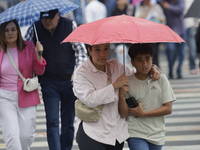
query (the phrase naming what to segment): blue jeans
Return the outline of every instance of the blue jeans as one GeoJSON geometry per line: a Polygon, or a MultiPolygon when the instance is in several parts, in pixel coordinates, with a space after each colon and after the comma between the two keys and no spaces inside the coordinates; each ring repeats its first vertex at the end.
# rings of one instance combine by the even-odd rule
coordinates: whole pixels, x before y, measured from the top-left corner
{"type": "Polygon", "coordinates": [[[187,34],[187,43],[189,50],[189,62],[190,70],[196,69],[196,65],[195,62],[197,54],[196,55],[197,49],[196,45],[195,36],[196,31],[195,27],[190,27],[192,28],[189,28],[186,30],[187,34]]]}
{"type": "Polygon", "coordinates": [[[128,145],[130,150],[162,150],[162,145],[157,145],[150,143],[143,139],[139,138],[130,138],[126,141],[128,141],[128,145]]]}
{"type": "Polygon", "coordinates": [[[71,150],[73,144],[74,132],[74,125],[73,127],[74,122],[75,112],[74,107],[74,103],[76,99],[72,90],[71,80],[60,81],[54,80],[48,78],[42,77],[40,81],[42,90],[43,98],[45,109],[46,115],[47,137],[48,144],[50,150],[71,150]],[[59,134],[59,111],[60,109],[61,122],[61,134],[59,134]],[[59,107],[60,104],[60,108],[59,107]]]}
{"type": "MultiPolygon", "coordinates": [[[[185,52],[185,43],[183,42],[181,43],[167,43],[167,49],[166,51],[168,60],[169,72],[173,72],[173,68],[175,60],[176,60],[176,56],[178,56],[178,61],[177,74],[180,75],[181,75],[181,71],[184,58],[185,52]]],[[[185,40],[186,40],[186,34],[185,32],[183,35],[180,36],[185,40]]]]}

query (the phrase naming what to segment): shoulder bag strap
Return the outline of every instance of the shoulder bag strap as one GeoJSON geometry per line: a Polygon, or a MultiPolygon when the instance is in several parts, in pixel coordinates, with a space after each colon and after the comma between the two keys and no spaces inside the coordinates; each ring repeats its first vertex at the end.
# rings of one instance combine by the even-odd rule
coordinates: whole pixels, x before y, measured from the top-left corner
{"type": "Polygon", "coordinates": [[[13,58],[11,53],[10,52],[8,48],[7,49],[7,54],[14,68],[19,75],[20,77],[23,81],[24,82],[26,80],[19,70],[18,69],[13,58]]]}

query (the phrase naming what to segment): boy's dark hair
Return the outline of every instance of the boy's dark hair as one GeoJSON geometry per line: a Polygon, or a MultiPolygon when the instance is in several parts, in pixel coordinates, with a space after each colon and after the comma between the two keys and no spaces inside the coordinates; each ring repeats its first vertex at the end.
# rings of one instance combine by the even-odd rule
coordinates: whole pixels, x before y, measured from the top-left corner
{"type": "Polygon", "coordinates": [[[133,59],[139,54],[149,54],[151,57],[153,53],[153,50],[151,46],[152,45],[150,45],[146,43],[140,43],[142,44],[134,43],[136,44],[131,44],[131,47],[130,45],[128,53],[131,59],[131,60],[135,60],[133,59]]]}

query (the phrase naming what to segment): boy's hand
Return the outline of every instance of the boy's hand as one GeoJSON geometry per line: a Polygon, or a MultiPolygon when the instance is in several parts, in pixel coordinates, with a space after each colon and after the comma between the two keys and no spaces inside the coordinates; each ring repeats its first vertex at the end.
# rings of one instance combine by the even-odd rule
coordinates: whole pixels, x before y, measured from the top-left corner
{"type": "Polygon", "coordinates": [[[172,113],[172,102],[167,102],[169,103],[162,104],[164,105],[156,109],[149,111],[144,111],[142,107],[141,103],[138,103],[138,107],[134,108],[129,108],[129,112],[134,116],[143,117],[156,117],[161,116],[168,115],[172,113]]]}
{"type": "Polygon", "coordinates": [[[152,65],[150,72],[150,76],[151,80],[152,81],[156,80],[160,78],[161,71],[160,70],[156,65],[152,65]]]}
{"type": "Polygon", "coordinates": [[[138,103],[138,106],[135,108],[129,108],[129,112],[130,112],[132,116],[137,117],[145,117],[145,112],[142,107],[141,103],[138,103]]]}
{"type": "Polygon", "coordinates": [[[125,97],[125,96],[129,89],[129,85],[126,85],[122,87],[119,89],[119,95],[125,97]]]}

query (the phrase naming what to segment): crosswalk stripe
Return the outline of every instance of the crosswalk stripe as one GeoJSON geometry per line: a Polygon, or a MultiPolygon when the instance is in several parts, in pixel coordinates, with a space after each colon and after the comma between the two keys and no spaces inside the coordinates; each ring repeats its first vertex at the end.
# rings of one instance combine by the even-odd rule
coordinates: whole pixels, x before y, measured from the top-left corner
{"type": "Polygon", "coordinates": [[[200,93],[177,93],[175,94],[177,99],[179,98],[183,98],[194,97],[200,97],[200,93]]]}
{"type": "MultiPolygon", "coordinates": [[[[166,146],[165,148],[164,146],[162,150],[199,150],[200,148],[200,146],[181,146],[173,147],[173,148],[170,146],[166,146]]],[[[126,149],[126,150],[130,150],[128,149],[126,149]]],[[[125,149],[124,149],[124,150],[125,150],[125,149]]]]}
{"type": "Polygon", "coordinates": [[[166,143],[168,141],[191,141],[195,140],[200,139],[200,135],[194,135],[196,136],[192,135],[186,135],[182,136],[166,136],[165,139],[166,143]]]}
{"type": "Polygon", "coordinates": [[[178,122],[179,123],[187,121],[188,122],[200,122],[200,117],[195,117],[187,118],[189,117],[185,117],[181,118],[166,118],[166,122],[169,123],[177,123],[178,122]]]}
{"type": "Polygon", "coordinates": [[[168,126],[166,127],[166,131],[180,131],[193,130],[200,130],[200,126],[194,125],[190,125],[192,126],[168,126]]]}
{"type": "Polygon", "coordinates": [[[191,103],[187,104],[181,104],[181,103],[178,105],[173,105],[174,110],[175,109],[179,109],[190,108],[196,109],[194,108],[200,108],[200,103],[190,104],[191,103]]]}

